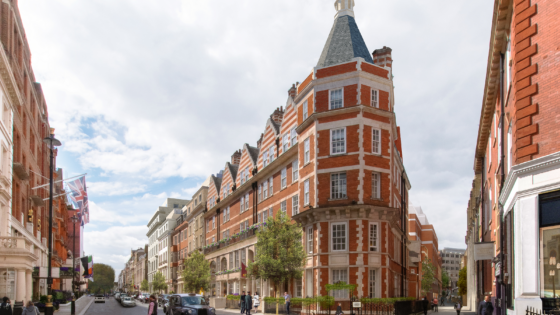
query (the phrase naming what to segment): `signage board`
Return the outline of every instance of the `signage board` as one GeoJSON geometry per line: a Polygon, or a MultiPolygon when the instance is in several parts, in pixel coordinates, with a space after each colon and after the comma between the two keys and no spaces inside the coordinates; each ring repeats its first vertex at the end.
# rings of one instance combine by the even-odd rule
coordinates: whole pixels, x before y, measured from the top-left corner
{"type": "Polygon", "coordinates": [[[483,243],[475,243],[474,246],[474,259],[475,261],[486,260],[491,260],[494,258],[495,254],[495,243],[493,242],[485,242],[483,243]]]}
{"type": "Polygon", "coordinates": [[[361,302],[353,302],[352,304],[353,308],[361,308],[361,302]]]}

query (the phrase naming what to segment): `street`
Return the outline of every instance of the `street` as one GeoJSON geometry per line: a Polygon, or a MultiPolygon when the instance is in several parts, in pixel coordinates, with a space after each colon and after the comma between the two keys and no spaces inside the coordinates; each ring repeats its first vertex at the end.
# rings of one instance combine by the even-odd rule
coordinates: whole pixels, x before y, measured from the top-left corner
{"type": "MultiPolygon", "coordinates": [[[[122,315],[128,315],[147,314],[148,303],[146,304],[136,301],[136,307],[124,307],[119,304],[114,298],[110,298],[104,303],[92,303],[85,315],[109,314],[122,315]]],[[[221,315],[238,314],[238,311],[232,311],[216,310],[216,315],[221,315]]],[[[158,308],[158,314],[164,315],[162,308],[158,308]]]]}

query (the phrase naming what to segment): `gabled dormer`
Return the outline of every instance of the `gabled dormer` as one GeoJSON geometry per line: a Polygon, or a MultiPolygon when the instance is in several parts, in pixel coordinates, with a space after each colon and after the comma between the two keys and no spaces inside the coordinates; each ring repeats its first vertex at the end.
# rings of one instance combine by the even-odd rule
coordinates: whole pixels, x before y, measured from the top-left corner
{"type": "Polygon", "coordinates": [[[284,110],[281,108],[277,108],[271,117],[267,121],[260,148],[259,157],[258,167],[259,171],[265,167],[273,161],[278,157],[278,148],[279,142],[280,130],[284,114],[284,110]]]}
{"type": "Polygon", "coordinates": [[[282,123],[280,127],[279,150],[279,155],[282,154],[291,148],[292,146],[297,145],[297,135],[296,128],[298,124],[297,117],[297,112],[295,104],[291,96],[290,96],[287,103],[283,118],[282,123]]]}
{"type": "Polygon", "coordinates": [[[238,174],[236,180],[236,186],[240,187],[244,184],[253,176],[253,172],[256,172],[258,160],[259,152],[258,148],[252,147],[248,144],[244,144],[243,148],[241,151],[241,157],[238,170],[238,174]]]}
{"type": "MultiPolygon", "coordinates": [[[[221,185],[220,192],[220,200],[224,199],[236,189],[236,181],[239,165],[235,165],[229,162],[227,162],[224,169],[221,185]]],[[[236,151],[240,158],[241,154],[240,151],[236,151]]],[[[239,163],[239,160],[234,161],[239,163]]]]}
{"type": "Polygon", "coordinates": [[[219,202],[220,198],[220,191],[222,179],[222,173],[220,173],[216,175],[218,176],[211,175],[209,183],[208,193],[207,204],[207,209],[211,209],[212,208],[219,202]]]}

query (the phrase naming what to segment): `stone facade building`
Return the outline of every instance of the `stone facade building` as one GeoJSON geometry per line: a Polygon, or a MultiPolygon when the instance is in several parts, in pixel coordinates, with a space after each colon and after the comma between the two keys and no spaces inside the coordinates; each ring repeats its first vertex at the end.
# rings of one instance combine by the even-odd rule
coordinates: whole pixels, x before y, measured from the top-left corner
{"type": "MultiPolygon", "coordinates": [[[[306,79],[290,88],[286,106],[274,110],[264,127],[263,133],[255,145],[244,144],[225,165],[221,178],[212,177],[208,192],[207,211],[204,215],[206,228],[204,253],[215,267],[214,280],[217,296],[249,290],[268,297],[274,294],[271,283],[241,277],[240,266],[254,259],[256,238],[252,226],[282,211],[304,227],[303,242],[307,255],[303,279],[293,279],[280,287],[281,291],[287,290],[295,297],[326,295],[325,285],[341,281],[359,284],[355,294],[365,297],[395,297],[408,296],[408,192],[410,185],[404,168],[399,127],[396,122],[392,69],[391,49],[385,47],[370,54],[356,24],[353,0],[339,0],[335,2],[336,14],[334,24],[318,63],[306,79]]],[[[333,292],[336,300],[350,300],[349,292],[333,292]]]]}
{"type": "Polygon", "coordinates": [[[560,107],[558,100],[560,60],[558,56],[558,41],[560,5],[559,1],[533,0],[494,0],[488,60],[474,162],[474,178],[467,211],[467,235],[468,305],[476,305],[485,294],[491,294],[497,314],[523,314],[529,306],[546,311],[558,295],[556,288],[560,287],[559,267],[560,255],[560,221],[557,214],[560,208],[560,144],[558,132],[558,114],[560,107]]]}
{"type": "Polygon", "coordinates": [[[466,251],[465,249],[451,248],[444,248],[439,254],[442,260],[442,269],[447,272],[450,278],[450,282],[449,286],[454,294],[457,294],[457,282],[459,278],[459,272],[461,269],[461,264],[466,251]]]}

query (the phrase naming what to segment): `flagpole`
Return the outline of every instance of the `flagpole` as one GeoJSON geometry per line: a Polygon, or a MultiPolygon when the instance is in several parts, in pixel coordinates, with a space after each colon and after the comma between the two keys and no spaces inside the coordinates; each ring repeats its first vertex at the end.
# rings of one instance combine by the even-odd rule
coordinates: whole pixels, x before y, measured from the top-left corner
{"type": "Polygon", "coordinates": [[[50,165],[49,200],[49,216],[48,251],[47,282],[48,290],[47,305],[46,303],[45,315],[54,315],[54,310],[52,302],[52,283],[53,283],[51,266],[52,252],[52,242],[53,208],[53,184],[54,162],[54,156],[53,152],[54,146],[60,146],[61,142],[54,138],[54,128],[50,128],[51,133],[50,136],[42,140],[49,146],[50,152],[50,165]]]}

